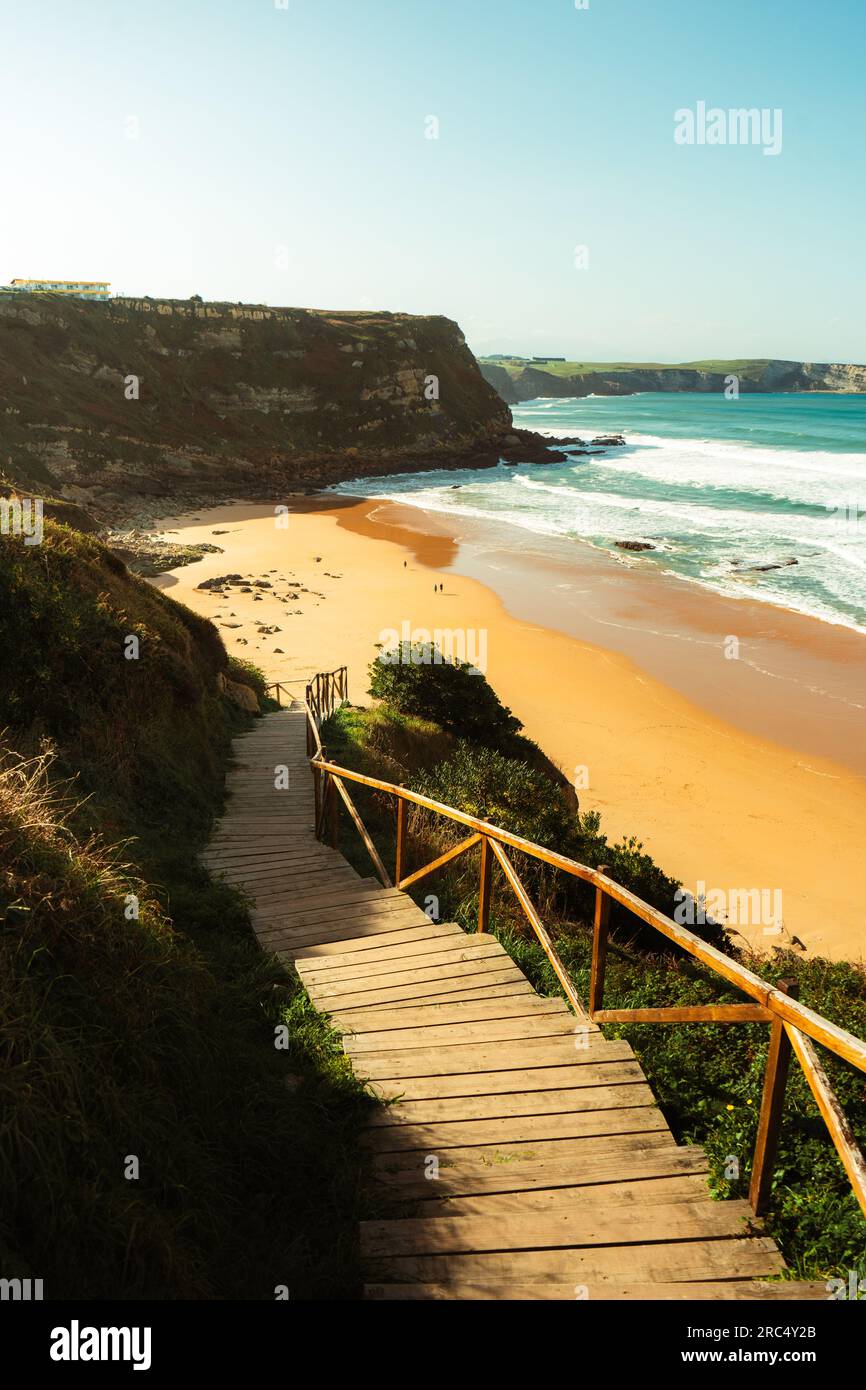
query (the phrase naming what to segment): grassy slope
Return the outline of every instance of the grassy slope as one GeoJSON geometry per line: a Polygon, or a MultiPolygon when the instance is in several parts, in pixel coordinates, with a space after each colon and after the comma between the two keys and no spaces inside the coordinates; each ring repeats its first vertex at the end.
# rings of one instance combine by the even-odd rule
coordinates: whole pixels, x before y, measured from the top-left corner
{"type": "MultiPolygon", "coordinates": [[[[720,1196],[746,1196],[766,1059],[768,1032],[764,1026],[632,1026],[605,1027],[605,1035],[626,1037],[635,1050],[678,1141],[703,1143],[713,1163],[713,1189],[720,1196]]],[[[820,1279],[866,1266],[866,1225],[798,1065],[792,1064],[769,1226],[795,1275],[820,1279]]],[[[325,736],[330,756],[346,765],[391,780],[417,786],[440,760],[452,756],[455,741],[434,724],[380,707],[369,710],[343,709],[328,724],[325,736]]],[[[605,1003],[609,1008],[720,1002],[742,1002],[742,996],[688,958],[679,960],[638,950],[627,929],[621,931],[608,956],[605,1003]]],[[[776,953],[772,961],[749,959],[747,965],[767,979],[796,978],[802,1001],[856,1034],[866,1036],[866,973],[855,966],[776,953]]],[[[541,993],[560,994],[559,982],[510,893],[501,885],[494,894],[492,928],[541,993]]],[[[468,856],[419,884],[413,894],[421,906],[435,893],[440,916],[474,930],[477,908],[477,856],[468,856]]],[[[587,998],[591,957],[591,915],[563,917],[553,895],[535,900],[582,997],[587,998]]],[[[862,1074],[828,1056],[821,1057],[861,1143],[866,1139],[866,1088],[862,1074]]],[[[386,863],[393,863],[394,819],[392,806],[358,788],[352,793],[386,863]]],[[[429,818],[411,817],[412,869],[435,857],[445,844],[429,818]]],[[[365,850],[351,826],[343,824],[341,847],[360,869],[370,872],[365,850]]]]}
{"type": "Polygon", "coordinates": [[[355,1288],[358,1169],[354,1136],[366,1101],[325,1022],[312,1011],[296,979],[262,956],[251,934],[244,904],[229,888],[212,883],[195,860],[219,811],[229,740],[246,718],[217,694],[216,675],[229,667],[221,641],[211,625],[130,575],[97,541],[50,524],[41,548],[0,538],[0,731],[5,728],[0,793],[0,1111],[0,1275],[43,1277],[47,1297],[272,1298],[277,1285],[287,1285],[292,1297],[349,1295],[355,1288]],[[123,644],[130,633],[141,639],[140,660],[126,661],[123,644]],[[275,1050],[274,1027],[288,1022],[289,1050],[275,1050]],[[129,1154],[141,1163],[137,1181],[123,1176],[129,1154]],[[105,849],[105,838],[128,841],[119,855],[105,849]],[[140,899],[138,918],[130,917],[129,893],[140,899]],[[31,761],[48,748],[54,761],[31,761]]]}

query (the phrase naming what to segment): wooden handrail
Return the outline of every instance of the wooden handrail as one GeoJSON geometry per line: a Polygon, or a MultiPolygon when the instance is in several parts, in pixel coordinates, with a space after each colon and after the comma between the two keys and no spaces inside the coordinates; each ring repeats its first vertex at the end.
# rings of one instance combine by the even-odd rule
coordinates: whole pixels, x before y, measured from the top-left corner
{"type": "Polygon", "coordinates": [[[508,881],[549,959],[564,991],[576,1014],[581,1020],[589,1020],[589,1016],[584,1007],[576,989],[534,907],[524,886],[506,853],[496,840],[488,836],[493,853],[498,860],[508,881]]]}
{"type": "Polygon", "coordinates": [[[276,691],[276,697],[278,705],[282,708],[282,701],[281,696],[285,694],[289,703],[290,703],[293,697],[291,693],[283,683],[278,681],[269,683],[265,687],[265,695],[268,695],[271,690],[276,691]]]}
{"type": "MultiPolygon", "coordinates": [[[[615,882],[602,867],[595,869],[428,796],[330,762],[318,736],[317,711],[334,712],[336,696],[346,699],[346,667],[319,675],[307,686],[308,751],[313,778],[338,789],[382,877],[384,868],[343,784],[347,780],[395,798],[398,810],[395,883],[405,888],[480,843],[481,861],[478,931],[487,930],[491,896],[490,869],[495,857],[547,956],[576,1015],[588,1024],[617,1023],[769,1023],[771,1040],[750,1194],[755,1211],[762,1209],[768,1200],[785,1087],[788,1044],[798,1059],[848,1175],[859,1204],[866,1216],[866,1163],[809,1039],[866,1073],[866,1042],[797,1001],[790,981],[774,986],[615,882]],[[755,1003],[607,1010],[602,1007],[610,907],[614,901],[751,998],[755,1003]],[[505,849],[515,850],[596,887],[592,961],[588,1010],[584,1005],[505,849]],[[408,805],[413,805],[469,829],[471,835],[414,873],[404,876],[408,805]]],[[[324,829],[325,809],[317,823],[317,835],[324,829]]]]}
{"type": "Polygon", "coordinates": [[[334,774],[321,776],[325,787],[320,786],[318,773],[321,769],[325,751],[321,741],[320,724],[332,714],[347,694],[347,668],[343,666],[330,673],[319,673],[306,685],[304,704],[307,723],[307,751],[314,781],[315,825],[317,838],[323,838],[327,821],[332,845],[337,846],[337,795],[342,800],[384,887],[392,888],[392,882],[371,838],[341,778],[334,774]]]}
{"type": "Polygon", "coordinates": [[[812,1045],[799,1029],[785,1022],[784,1027],[792,1048],[799,1062],[838,1153],[847,1173],[862,1210],[866,1213],[866,1163],[849,1123],[812,1045]]]}
{"type": "Polygon", "coordinates": [[[866,1043],[788,996],[684,927],[679,925],[598,870],[538,845],[509,831],[419,793],[320,759],[312,759],[312,765],[322,771],[385,793],[433,812],[477,832],[494,843],[512,848],[593,885],[722,976],[771,1012],[776,1014],[860,1069],[866,1072],[866,1043]]]}

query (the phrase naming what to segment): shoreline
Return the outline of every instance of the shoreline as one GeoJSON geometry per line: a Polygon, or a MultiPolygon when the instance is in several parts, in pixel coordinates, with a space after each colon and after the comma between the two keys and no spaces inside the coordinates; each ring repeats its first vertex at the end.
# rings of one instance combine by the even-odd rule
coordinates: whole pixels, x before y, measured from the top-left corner
{"type": "MultiPolygon", "coordinates": [[[[649,568],[585,542],[538,536],[516,528],[427,510],[390,499],[346,499],[363,504],[365,533],[413,547],[413,533],[421,539],[414,552],[421,562],[443,565],[494,590],[512,615],[625,656],[702,708],[759,736],[791,744],[800,751],[833,759],[866,778],[866,740],[857,737],[866,715],[866,637],[857,630],[747,595],[727,595],[672,572],[649,568]],[[764,693],[754,702],[762,682],[769,682],[784,701],[785,736],[779,737],[779,708],[764,693]],[[425,560],[432,535],[451,542],[447,559],[425,560]],[[828,723],[824,701],[831,701],[835,719],[828,723]]],[[[336,513],[339,526],[357,530],[357,511],[343,508],[336,513]]]]}
{"type": "Polygon", "coordinates": [[[589,786],[579,792],[582,810],[599,810],[609,840],[635,835],[661,867],[695,892],[697,884],[783,893],[782,928],[741,923],[736,930],[751,947],[765,951],[798,936],[810,953],[862,960],[865,936],[856,916],[861,838],[857,829],[866,813],[866,760],[853,737],[854,717],[820,722],[803,743],[832,676],[839,710],[866,662],[866,642],[851,631],[861,668],[848,670],[855,649],[840,651],[831,638],[846,631],[751,600],[716,598],[721,610],[708,614],[703,592],[689,587],[688,597],[611,559],[606,566],[596,550],[563,558],[505,552],[496,537],[468,534],[463,520],[382,501],[317,495],[292,498],[288,530],[276,530],[273,509],[242,503],[163,521],[184,544],[214,540],[224,551],[150,581],[217,622],[230,652],[259,663],[269,677],[297,687],[316,670],[348,664],[352,702],[366,703],[365,670],[384,631],[412,627],[485,631],[489,647],[488,678],[500,697],[571,781],[576,767],[586,768],[589,786]],[[723,657],[717,634],[731,631],[728,608],[754,609],[740,625],[751,658],[764,649],[792,666],[783,704],[767,692],[787,676],[723,657]],[[198,583],[234,571],[275,586],[222,598],[198,583]],[[711,661],[694,661],[696,641],[713,654],[711,661]]]}

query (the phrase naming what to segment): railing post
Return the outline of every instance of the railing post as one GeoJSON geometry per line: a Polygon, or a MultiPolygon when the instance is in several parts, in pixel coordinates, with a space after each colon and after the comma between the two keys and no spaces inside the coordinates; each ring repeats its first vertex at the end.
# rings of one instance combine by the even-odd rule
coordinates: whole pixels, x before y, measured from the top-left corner
{"type": "MultiPolygon", "coordinates": [[[[407,804],[401,797],[397,797],[397,806],[396,850],[395,861],[395,886],[399,888],[403,875],[405,852],[407,809],[407,804]]],[[[401,782],[400,787],[404,787],[401,782]]]]}
{"type": "Polygon", "coordinates": [[[328,786],[330,799],[329,808],[329,835],[331,848],[336,849],[338,844],[338,795],[334,776],[329,774],[328,779],[328,786]]]}
{"type": "Polygon", "coordinates": [[[317,839],[321,839],[320,829],[321,809],[321,798],[320,775],[317,769],[311,767],[313,777],[314,795],[314,803],[315,807],[314,814],[314,831],[317,839]]]}
{"type": "MultiPolygon", "coordinates": [[[[601,886],[597,886],[596,891],[590,985],[588,1005],[590,1017],[603,1006],[603,1001],[610,909],[610,898],[601,886]]],[[[606,874],[606,866],[598,866],[598,873],[606,874]]]]}
{"type": "Polygon", "coordinates": [[[491,899],[491,876],[493,855],[491,851],[488,836],[482,835],[480,850],[480,878],[479,901],[477,931],[484,934],[488,929],[491,899]]]}
{"type": "MultiPolygon", "coordinates": [[[[773,1171],[778,1149],[780,1130],[791,1051],[791,1047],[782,1018],[774,1017],[770,1027],[770,1039],[756,1143],[752,1165],[749,1200],[756,1215],[760,1215],[767,1209],[771,1188],[773,1171]]],[[[798,996],[798,984],[794,979],[779,981],[777,988],[794,999],[798,996]]]]}

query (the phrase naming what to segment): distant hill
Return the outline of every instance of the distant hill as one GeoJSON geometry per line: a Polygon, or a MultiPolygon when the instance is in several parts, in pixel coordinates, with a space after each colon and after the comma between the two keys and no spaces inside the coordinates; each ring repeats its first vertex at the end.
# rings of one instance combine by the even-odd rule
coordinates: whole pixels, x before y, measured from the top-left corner
{"type": "Polygon", "coordinates": [[[737,375],[741,392],[805,392],[866,393],[866,365],[822,364],[772,359],[705,360],[679,364],[645,363],[600,363],[503,357],[499,355],[478,359],[482,374],[509,405],[540,397],[567,397],[595,395],[625,395],[646,391],[697,392],[723,392],[727,376],[737,375]]]}
{"type": "Polygon", "coordinates": [[[135,499],[270,496],[368,473],[423,466],[493,451],[511,428],[510,411],[483,378],[457,324],[445,317],[376,312],[345,312],[178,300],[118,299],[101,304],[35,295],[0,295],[0,480],[95,508],[101,515],[128,513],[135,499]]]}

